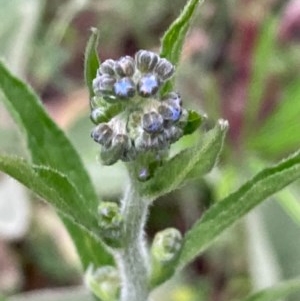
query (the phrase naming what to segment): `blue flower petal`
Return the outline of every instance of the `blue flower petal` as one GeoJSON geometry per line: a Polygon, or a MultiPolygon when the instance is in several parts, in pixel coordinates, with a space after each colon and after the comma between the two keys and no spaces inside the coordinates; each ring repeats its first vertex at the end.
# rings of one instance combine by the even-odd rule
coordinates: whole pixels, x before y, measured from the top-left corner
{"type": "Polygon", "coordinates": [[[134,83],[130,78],[124,77],[117,81],[114,85],[114,92],[117,97],[122,98],[129,98],[134,96],[135,94],[135,87],[134,83]]]}
{"type": "Polygon", "coordinates": [[[138,86],[138,91],[141,96],[145,97],[149,97],[155,95],[159,88],[159,82],[158,78],[155,75],[151,74],[147,74],[140,79],[138,86]]]}

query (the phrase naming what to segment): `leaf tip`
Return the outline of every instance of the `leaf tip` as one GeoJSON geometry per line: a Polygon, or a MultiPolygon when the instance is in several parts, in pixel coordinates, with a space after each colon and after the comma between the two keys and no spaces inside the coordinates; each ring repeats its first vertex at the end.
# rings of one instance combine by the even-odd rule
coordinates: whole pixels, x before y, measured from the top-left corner
{"type": "Polygon", "coordinates": [[[228,120],[223,119],[219,119],[218,122],[218,124],[220,128],[222,131],[226,131],[229,127],[229,123],[228,120]]]}
{"type": "Polygon", "coordinates": [[[95,27],[91,27],[90,30],[91,33],[97,35],[99,32],[99,30],[95,27]]]}

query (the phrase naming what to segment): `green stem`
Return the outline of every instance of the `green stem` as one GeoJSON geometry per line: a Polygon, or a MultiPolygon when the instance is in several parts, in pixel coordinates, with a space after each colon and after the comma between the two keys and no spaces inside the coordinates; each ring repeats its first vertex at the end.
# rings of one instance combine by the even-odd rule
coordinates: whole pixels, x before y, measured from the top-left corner
{"type": "Polygon", "coordinates": [[[122,281],[121,296],[120,301],[146,301],[149,294],[148,280],[149,268],[149,262],[144,235],[144,227],[146,220],[148,208],[148,200],[141,198],[135,190],[133,185],[130,185],[122,201],[122,212],[125,223],[125,239],[124,248],[115,252],[115,257],[119,267],[122,281]]]}

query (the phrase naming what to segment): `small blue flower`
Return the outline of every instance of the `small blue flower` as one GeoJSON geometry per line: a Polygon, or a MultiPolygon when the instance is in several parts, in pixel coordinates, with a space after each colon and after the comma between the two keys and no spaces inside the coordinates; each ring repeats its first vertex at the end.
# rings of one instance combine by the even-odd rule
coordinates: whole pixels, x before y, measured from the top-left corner
{"type": "Polygon", "coordinates": [[[144,50],[141,50],[137,52],[135,56],[136,66],[139,71],[143,73],[145,73],[152,72],[159,60],[159,56],[156,54],[152,52],[144,50]]]}
{"type": "Polygon", "coordinates": [[[138,84],[138,93],[143,97],[148,97],[152,96],[156,94],[159,88],[159,81],[157,77],[153,74],[145,74],[140,80],[138,84]]]}
{"type": "Polygon", "coordinates": [[[127,99],[134,96],[135,94],[135,85],[133,81],[129,78],[128,77],[124,77],[119,80],[114,84],[113,89],[116,96],[122,99],[127,99]]]}

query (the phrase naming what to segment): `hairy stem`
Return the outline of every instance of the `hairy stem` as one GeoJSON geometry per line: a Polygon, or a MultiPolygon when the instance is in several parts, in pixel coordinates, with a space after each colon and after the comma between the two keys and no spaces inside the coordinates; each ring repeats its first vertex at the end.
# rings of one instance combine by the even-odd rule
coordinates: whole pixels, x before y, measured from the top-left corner
{"type": "Polygon", "coordinates": [[[131,184],[122,201],[122,211],[125,222],[125,244],[123,249],[116,252],[115,257],[120,269],[122,284],[120,301],[146,301],[149,294],[148,282],[149,262],[144,235],[144,225],[145,225],[148,208],[148,201],[140,197],[131,184]]]}

